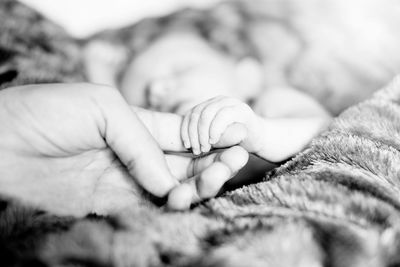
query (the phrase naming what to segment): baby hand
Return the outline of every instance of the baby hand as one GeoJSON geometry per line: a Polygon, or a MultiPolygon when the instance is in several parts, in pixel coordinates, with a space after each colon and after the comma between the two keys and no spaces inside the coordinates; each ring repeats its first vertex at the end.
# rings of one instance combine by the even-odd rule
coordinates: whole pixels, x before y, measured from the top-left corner
{"type": "Polygon", "coordinates": [[[249,152],[257,152],[260,145],[260,134],[258,121],[258,117],[248,105],[237,99],[231,97],[219,96],[202,103],[191,109],[184,117],[181,128],[181,135],[185,148],[189,149],[192,148],[193,154],[198,155],[202,152],[210,152],[211,146],[216,147],[231,146],[239,144],[249,152]]]}

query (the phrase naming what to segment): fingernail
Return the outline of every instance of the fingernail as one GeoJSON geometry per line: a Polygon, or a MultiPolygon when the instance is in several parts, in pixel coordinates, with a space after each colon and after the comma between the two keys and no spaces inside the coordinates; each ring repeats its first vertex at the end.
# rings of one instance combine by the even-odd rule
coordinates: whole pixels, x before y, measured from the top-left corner
{"type": "Polygon", "coordinates": [[[198,148],[194,148],[196,149],[193,149],[193,154],[195,155],[199,155],[200,153],[199,149],[198,148]]]}
{"type": "Polygon", "coordinates": [[[209,141],[210,144],[214,145],[216,142],[217,141],[212,138],[210,138],[209,141]]]}
{"type": "Polygon", "coordinates": [[[201,151],[204,153],[208,152],[210,149],[211,148],[210,145],[202,145],[201,147],[201,151]]]}
{"type": "Polygon", "coordinates": [[[190,146],[187,141],[184,141],[183,143],[185,148],[188,149],[190,148],[190,146]]]}

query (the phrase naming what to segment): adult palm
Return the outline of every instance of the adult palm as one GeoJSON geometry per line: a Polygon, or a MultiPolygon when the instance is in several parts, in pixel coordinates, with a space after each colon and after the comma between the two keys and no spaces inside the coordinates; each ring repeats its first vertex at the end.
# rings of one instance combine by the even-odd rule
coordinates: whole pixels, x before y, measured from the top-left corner
{"type": "MultiPolygon", "coordinates": [[[[183,208],[203,197],[194,195],[193,187],[194,183],[189,181],[186,187],[178,186],[181,180],[185,180],[190,176],[202,175],[206,169],[224,170],[221,159],[228,158],[234,154],[243,153],[239,148],[233,148],[222,153],[215,153],[199,160],[174,156],[167,156],[176,178],[171,173],[159,145],[140,120],[126,103],[116,89],[104,86],[85,84],[48,84],[46,85],[33,85],[10,88],[0,92],[0,189],[1,194],[58,214],[82,216],[90,212],[105,214],[134,205],[143,200],[137,183],[147,191],[157,196],[164,196],[173,191],[169,204],[171,208],[183,208]]],[[[232,177],[234,170],[222,172],[221,177],[232,177]]]]}

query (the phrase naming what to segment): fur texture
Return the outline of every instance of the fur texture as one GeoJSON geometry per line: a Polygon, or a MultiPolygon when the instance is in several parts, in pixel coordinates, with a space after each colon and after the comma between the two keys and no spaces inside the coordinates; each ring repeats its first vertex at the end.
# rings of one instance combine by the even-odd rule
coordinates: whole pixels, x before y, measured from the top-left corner
{"type": "Polygon", "coordinates": [[[149,205],[133,207],[115,215],[112,220],[96,219],[82,219],[68,231],[47,236],[47,241],[41,248],[41,258],[53,265],[75,262],[105,266],[300,266],[395,266],[400,263],[400,217],[399,208],[400,138],[400,77],[385,89],[376,93],[373,98],[348,110],[336,119],[328,130],[313,141],[309,148],[267,176],[263,182],[244,187],[210,200],[187,212],[173,213],[149,205]]]}
{"type": "MultiPolygon", "coordinates": [[[[0,238],[1,262],[9,266],[183,266],[391,266],[400,265],[399,193],[400,149],[400,80],[398,79],[385,89],[379,92],[370,100],[349,109],[336,119],[329,129],[313,141],[309,148],[267,176],[263,182],[228,192],[222,196],[205,202],[187,212],[177,213],[168,212],[152,204],[146,195],[138,195],[136,204],[116,212],[113,216],[105,217],[93,215],[82,219],[58,217],[10,202],[0,205],[0,238]]],[[[44,49],[41,44],[43,39],[37,40],[38,33],[49,34],[27,27],[41,22],[42,18],[12,1],[0,1],[1,20],[32,19],[30,23],[25,24],[23,33],[17,29],[18,22],[0,24],[5,37],[1,42],[1,88],[19,84],[52,81],[73,81],[83,79],[76,44],[63,34],[67,44],[51,43],[57,39],[46,39],[54,49],[44,49]],[[47,51],[59,51],[59,55],[54,58],[47,51]]],[[[49,26],[50,33],[58,34],[57,26],[49,26]]]]}
{"type": "Polygon", "coordinates": [[[61,82],[76,82],[85,80],[84,69],[81,61],[80,50],[77,42],[67,35],[64,30],[28,7],[13,0],[0,0],[0,89],[13,86],[25,84],[61,82]]]}

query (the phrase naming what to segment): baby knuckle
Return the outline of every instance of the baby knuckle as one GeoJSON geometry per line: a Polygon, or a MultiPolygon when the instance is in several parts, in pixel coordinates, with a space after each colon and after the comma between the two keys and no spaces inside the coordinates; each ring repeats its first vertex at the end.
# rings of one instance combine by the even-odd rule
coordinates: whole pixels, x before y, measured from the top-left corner
{"type": "Polygon", "coordinates": [[[207,124],[212,118],[214,113],[210,110],[206,110],[201,114],[200,121],[199,119],[200,124],[207,124]]]}
{"type": "Polygon", "coordinates": [[[191,120],[196,119],[198,119],[200,117],[200,113],[196,112],[192,112],[190,115],[191,120]]]}
{"type": "Polygon", "coordinates": [[[198,104],[200,105],[196,105],[193,109],[192,107],[192,113],[201,113],[201,112],[203,108],[201,104],[198,104]]]}

